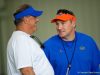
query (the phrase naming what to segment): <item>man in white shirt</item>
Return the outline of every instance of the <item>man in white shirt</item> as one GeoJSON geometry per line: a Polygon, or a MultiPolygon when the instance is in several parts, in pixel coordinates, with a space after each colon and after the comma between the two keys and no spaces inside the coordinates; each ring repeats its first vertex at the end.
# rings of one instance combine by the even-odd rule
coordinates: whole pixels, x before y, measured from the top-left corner
{"type": "Polygon", "coordinates": [[[36,23],[38,22],[38,18],[36,18],[42,14],[42,11],[35,10],[34,8],[29,5],[25,4],[20,7],[19,8],[14,14],[15,21],[14,22],[16,26],[16,31],[14,31],[8,43],[7,48],[7,67],[8,75],[54,75],[54,72],[52,67],[45,55],[43,51],[40,47],[35,40],[30,37],[31,36],[33,32],[35,32],[37,28],[36,27],[36,23]]]}

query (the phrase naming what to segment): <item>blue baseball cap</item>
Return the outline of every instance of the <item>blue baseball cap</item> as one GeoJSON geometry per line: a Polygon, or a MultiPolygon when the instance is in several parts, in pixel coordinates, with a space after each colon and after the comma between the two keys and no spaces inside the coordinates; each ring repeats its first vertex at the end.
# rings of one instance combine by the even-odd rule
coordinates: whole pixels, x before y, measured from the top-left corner
{"type": "Polygon", "coordinates": [[[32,16],[37,17],[41,15],[42,15],[43,11],[36,10],[32,7],[30,5],[30,7],[15,15],[14,16],[15,20],[21,19],[22,18],[26,16],[32,16]]]}

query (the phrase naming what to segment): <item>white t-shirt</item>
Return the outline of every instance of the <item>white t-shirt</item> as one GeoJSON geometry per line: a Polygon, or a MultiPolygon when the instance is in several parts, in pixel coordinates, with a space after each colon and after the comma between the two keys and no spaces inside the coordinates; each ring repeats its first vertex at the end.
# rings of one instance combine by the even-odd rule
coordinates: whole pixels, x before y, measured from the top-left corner
{"type": "Polygon", "coordinates": [[[26,67],[32,67],[36,75],[54,75],[54,72],[52,67],[45,55],[43,51],[40,47],[36,42],[36,41],[31,38],[30,35],[27,34],[27,33],[20,31],[14,31],[8,43],[7,48],[7,67],[8,75],[21,75],[21,73],[19,69],[26,67]]]}

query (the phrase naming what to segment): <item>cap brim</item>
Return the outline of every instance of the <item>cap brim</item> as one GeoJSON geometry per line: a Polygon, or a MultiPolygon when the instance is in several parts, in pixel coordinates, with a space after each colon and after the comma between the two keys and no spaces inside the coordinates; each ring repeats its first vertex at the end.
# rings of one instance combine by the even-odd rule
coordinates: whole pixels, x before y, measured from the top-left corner
{"type": "Polygon", "coordinates": [[[58,18],[60,19],[54,18],[56,19],[51,20],[51,23],[53,23],[57,21],[67,21],[63,19],[58,18]]]}
{"type": "Polygon", "coordinates": [[[32,17],[33,16],[37,17],[42,15],[43,13],[43,11],[35,11],[32,13],[32,17]]]}

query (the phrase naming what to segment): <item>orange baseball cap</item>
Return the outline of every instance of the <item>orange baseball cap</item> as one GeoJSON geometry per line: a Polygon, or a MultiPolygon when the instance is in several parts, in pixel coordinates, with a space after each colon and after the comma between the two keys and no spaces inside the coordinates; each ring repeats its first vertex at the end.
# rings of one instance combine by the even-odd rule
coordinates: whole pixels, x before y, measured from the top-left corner
{"type": "Polygon", "coordinates": [[[53,23],[57,21],[58,20],[65,21],[69,20],[76,21],[76,17],[72,15],[68,14],[59,14],[61,15],[57,15],[52,21],[51,19],[51,23],[53,23]]]}

